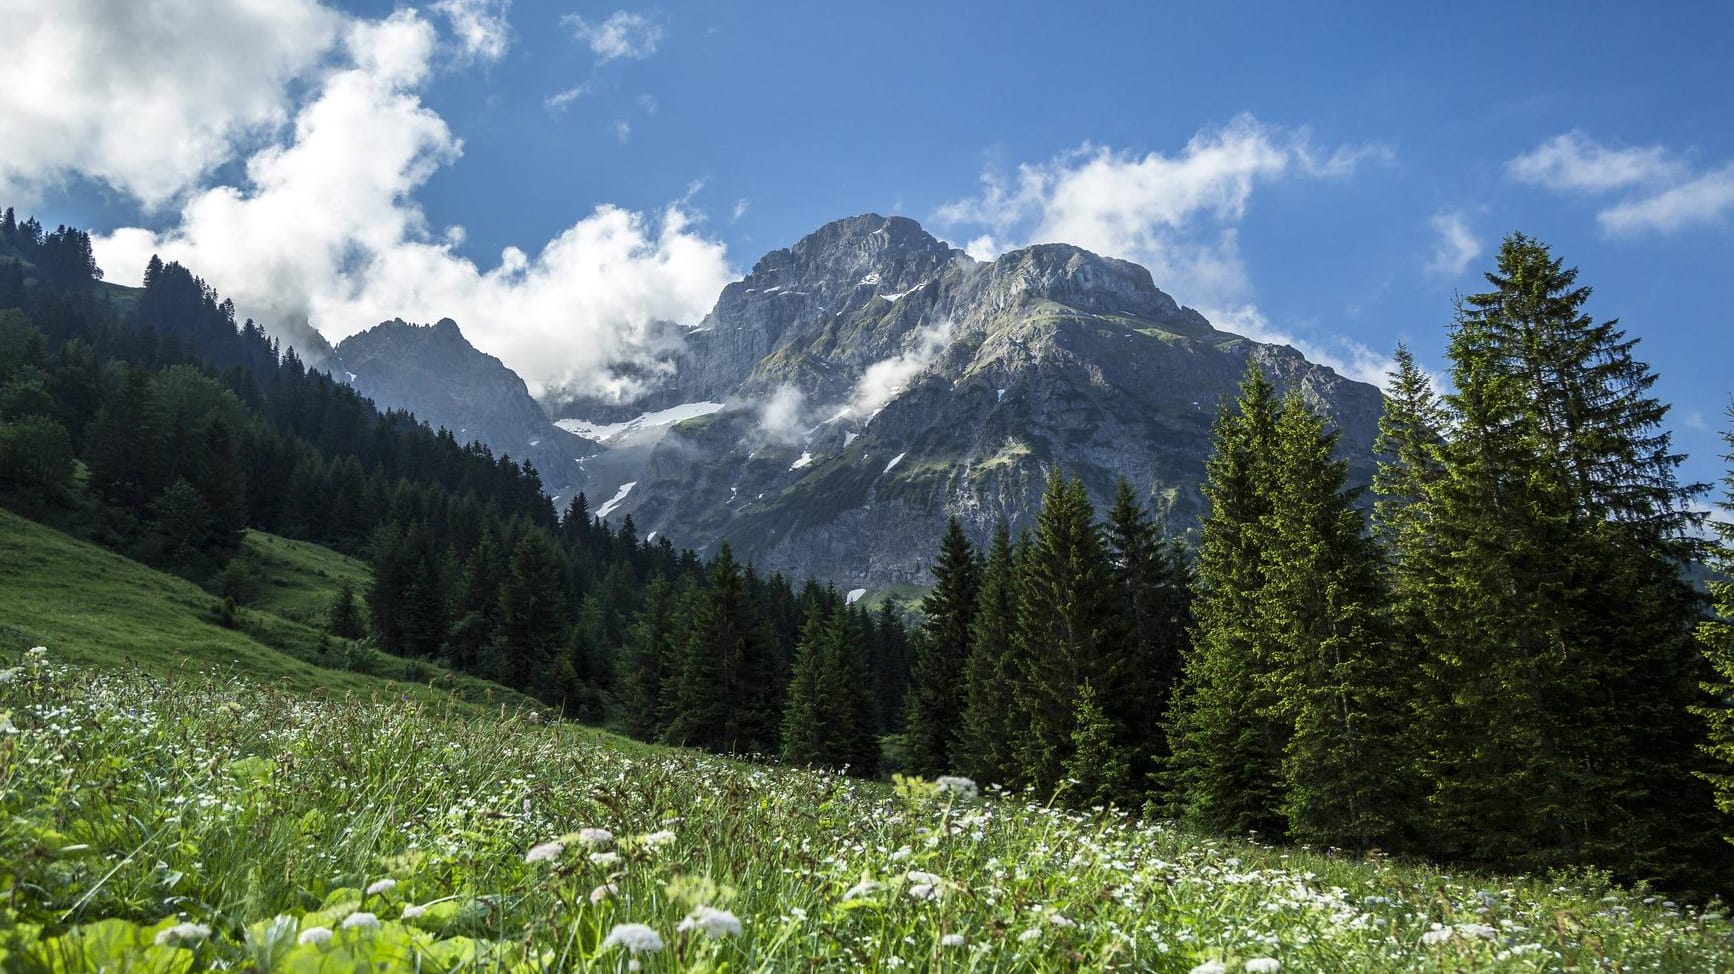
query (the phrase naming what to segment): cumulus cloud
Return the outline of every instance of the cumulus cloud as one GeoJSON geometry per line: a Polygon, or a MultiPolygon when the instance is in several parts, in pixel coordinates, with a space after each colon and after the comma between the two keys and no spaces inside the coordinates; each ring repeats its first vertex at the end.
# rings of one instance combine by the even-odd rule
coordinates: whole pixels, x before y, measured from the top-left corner
{"type": "Polygon", "coordinates": [[[572,31],[575,37],[586,44],[601,64],[618,59],[644,59],[655,53],[663,35],[662,26],[643,14],[620,10],[599,23],[593,23],[576,14],[570,14],[562,18],[562,23],[572,31]]]}
{"type": "Polygon", "coordinates": [[[951,342],[954,335],[953,321],[945,319],[921,329],[906,340],[907,348],[898,354],[870,365],[855,385],[847,411],[853,417],[868,421],[905,388],[911,380],[931,365],[951,342]]]}
{"type": "Polygon", "coordinates": [[[1238,225],[1246,215],[1256,185],[1288,178],[1345,178],[1367,163],[1389,160],[1394,155],[1386,145],[1370,144],[1324,148],[1314,144],[1308,131],[1269,126],[1243,114],[1224,126],[1199,132],[1175,155],[1152,152],[1140,155],[1087,144],[1047,162],[1021,164],[1013,175],[988,171],[978,196],[945,204],[934,216],[942,226],[985,231],[966,239],[965,251],[977,259],[989,260],[1008,250],[1046,241],[1070,243],[1101,254],[1132,260],[1149,268],[1157,284],[1198,309],[1219,326],[1259,340],[1292,344],[1313,359],[1360,378],[1367,373],[1361,349],[1302,341],[1273,327],[1251,301],[1253,290],[1239,246],[1238,225]]]}
{"type": "Polygon", "coordinates": [[[1697,176],[1649,195],[1620,203],[1602,210],[1597,215],[1598,221],[1606,231],[1616,234],[1628,234],[1646,231],[1671,233],[1695,224],[1718,222],[1734,205],[1734,164],[1697,176]]]}
{"type": "Polygon", "coordinates": [[[1519,181],[1561,192],[1601,192],[1650,183],[1676,175],[1681,167],[1659,146],[1615,148],[1598,143],[1580,131],[1575,130],[1549,139],[1529,152],[1507,161],[1507,171],[1519,181]]]}
{"type": "Polygon", "coordinates": [[[171,201],[232,156],[238,147],[270,133],[287,119],[290,109],[289,83],[316,67],[339,33],[342,17],[313,0],[190,5],[172,0],[56,0],[52,3],[6,4],[6,54],[0,66],[0,196],[25,201],[76,175],[99,181],[154,208],[171,201]]]}
{"type": "Polygon", "coordinates": [[[1557,192],[1590,195],[1624,192],[1623,198],[1599,208],[1596,219],[1605,231],[1616,236],[1645,232],[1672,233],[1693,225],[1719,222],[1734,206],[1734,164],[1699,172],[1662,146],[1636,147],[1610,147],[1576,130],[1555,137],[1506,163],[1512,178],[1557,192]]]}
{"type": "Polygon", "coordinates": [[[510,30],[507,18],[510,0],[437,0],[431,8],[446,18],[462,52],[467,56],[486,61],[496,61],[504,55],[510,43],[510,30]]]}
{"type": "Polygon", "coordinates": [[[942,205],[934,217],[942,225],[986,228],[965,247],[973,256],[990,257],[1004,250],[1044,242],[1066,242],[1106,255],[1139,261],[1151,270],[1159,285],[1186,290],[1196,297],[1242,298],[1248,287],[1233,227],[1244,217],[1256,183],[1297,175],[1312,178],[1343,177],[1369,159],[1389,157],[1389,150],[1378,146],[1348,146],[1325,151],[1313,145],[1307,132],[1283,130],[1242,115],[1222,128],[1198,132],[1177,155],[1153,152],[1139,155],[1087,144],[1045,163],[1021,164],[1014,175],[988,172],[979,196],[942,205]]]}
{"type": "Polygon", "coordinates": [[[1266,344],[1287,345],[1301,351],[1309,361],[1330,368],[1343,376],[1382,387],[1396,364],[1388,353],[1340,336],[1320,340],[1307,338],[1274,324],[1253,304],[1241,304],[1200,308],[1215,327],[1266,344]]]}
{"type": "Polygon", "coordinates": [[[241,312],[273,325],[305,320],[333,341],[395,316],[424,321],[453,317],[473,343],[518,370],[533,389],[615,396],[625,392],[607,366],[638,359],[663,331],[656,322],[697,320],[732,276],[723,245],[698,233],[693,216],[679,202],[651,215],[601,205],[533,253],[510,246],[486,269],[458,254],[462,228],[431,229],[412,195],[436,170],[460,156],[462,143],[418,97],[439,47],[432,23],[407,8],[379,21],[350,21],[343,34],[347,65],[327,73],[284,139],[261,148],[247,160],[242,185],[210,187],[188,198],[170,229],[124,228],[94,240],[98,258],[113,280],[136,279],[151,253],[187,264],[235,301],[241,312]]]}
{"type": "Polygon", "coordinates": [[[1456,211],[1440,212],[1429,219],[1429,225],[1438,235],[1434,249],[1426,265],[1428,272],[1445,277],[1457,277],[1464,273],[1472,262],[1482,253],[1482,246],[1471,231],[1463,214],[1456,211]]]}

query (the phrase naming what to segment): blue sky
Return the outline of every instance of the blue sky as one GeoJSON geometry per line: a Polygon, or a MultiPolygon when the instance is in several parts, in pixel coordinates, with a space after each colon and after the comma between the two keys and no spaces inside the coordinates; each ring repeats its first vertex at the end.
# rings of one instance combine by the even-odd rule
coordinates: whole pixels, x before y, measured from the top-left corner
{"type": "Polygon", "coordinates": [[[0,73],[0,195],[45,218],[92,227],[111,279],[130,280],[151,250],[183,259],[259,318],[306,317],[334,339],[396,314],[422,321],[447,314],[539,387],[584,387],[603,365],[641,351],[653,317],[697,320],[722,282],[828,220],[865,211],[905,214],[978,254],[1057,237],[1150,265],[1162,288],[1232,328],[1283,341],[1365,376],[1400,338],[1438,370],[1453,293],[1475,290],[1501,235],[1518,228],[1552,245],[1596,290],[1593,312],[1621,318],[1657,370],[1692,477],[1714,479],[1734,352],[1724,295],[1734,264],[1734,7],[1717,4],[1152,5],[666,2],[648,5],[440,0],[420,6],[284,0],[267,11],[213,0],[195,21],[157,0],[116,8],[99,0],[41,1],[19,13],[22,56],[0,73]]]}

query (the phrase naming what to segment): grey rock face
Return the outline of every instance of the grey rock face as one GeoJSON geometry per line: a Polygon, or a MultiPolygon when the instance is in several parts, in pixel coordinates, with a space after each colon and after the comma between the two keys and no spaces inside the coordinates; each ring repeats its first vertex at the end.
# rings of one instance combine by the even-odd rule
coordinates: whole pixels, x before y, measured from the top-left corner
{"type": "Polygon", "coordinates": [[[496,358],[473,348],[450,318],[428,326],[420,326],[395,319],[345,339],[335,347],[340,362],[333,373],[384,408],[408,409],[434,428],[448,428],[461,443],[484,441],[496,454],[534,463],[550,495],[572,496],[583,480],[575,459],[598,452],[597,444],[555,427],[528,392],[525,381],[496,358]]]}
{"type": "Polygon", "coordinates": [[[1064,245],[1040,245],[981,263],[943,244],[906,219],[866,215],[830,223],[792,247],[767,254],[744,280],[731,284],[690,337],[674,379],[645,400],[656,407],[705,400],[729,402],[729,409],[673,425],[629,464],[617,463],[588,485],[593,505],[629,481],[636,484],[612,516],[632,513],[640,532],[656,531],[701,549],[725,540],[762,567],[868,589],[927,582],[926,568],[949,516],[957,516],[979,540],[999,522],[1029,524],[1050,466],[1082,476],[1099,506],[1108,500],[1117,475],[1125,474],[1177,532],[1197,526],[1210,426],[1222,401],[1232,398],[1248,360],[1257,361],[1280,390],[1295,389],[1337,424],[1355,481],[1370,480],[1372,442],[1382,401],[1379,390],[1308,362],[1293,348],[1262,345],[1222,331],[1157,288],[1145,268],[1064,245]]]}

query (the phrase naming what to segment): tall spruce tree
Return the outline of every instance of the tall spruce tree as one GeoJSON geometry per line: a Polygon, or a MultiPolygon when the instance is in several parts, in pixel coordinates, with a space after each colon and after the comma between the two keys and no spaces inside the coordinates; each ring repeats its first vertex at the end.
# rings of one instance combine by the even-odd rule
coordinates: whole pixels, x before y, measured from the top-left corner
{"type": "Polygon", "coordinates": [[[904,735],[906,764],[913,772],[929,776],[956,772],[965,696],[964,673],[979,594],[981,568],[975,551],[955,518],[950,519],[933,570],[935,586],[924,598],[921,606],[925,619],[913,643],[913,661],[904,735]]]}
{"type": "Polygon", "coordinates": [[[795,667],[783,715],[781,752],[784,760],[796,764],[849,769],[855,775],[873,775],[878,766],[875,705],[867,665],[862,618],[838,601],[831,607],[815,606],[810,612],[796,651],[795,667]]]}
{"type": "MultiPolygon", "coordinates": [[[[1051,472],[1043,496],[1033,543],[1020,575],[1015,655],[1019,665],[1015,695],[1018,723],[1014,746],[1018,784],[1033,784],[1040,793],[1053,794],[1067,777],[1068,762],[1073,752],[1079,689],[1089,683],[1099,701],[1122,701],[1129,667],[1120,652],[1122,618],[1102,536],[1082,480],[1067,479],[1057,469],[1051,472]]],[[[1131,749],[1126,726],[1117,718],[1120,707],[1102,707],[1113,727],[1109,733],[1115,748],[1131,749]]],[[[1097,794],[1129,797],[1130,779],[1097,782],[1097,794]]],[[[1113,767],[1131,767],[1130,758],[1113,767]]]]}
{"type": "Polygon", "coordinates": [[[673,692],[668,699],[669,717],[663,734],[665,741],[732,753],[772,753],[777,746],[779,676],[775,663],[776,649],[749,593],[747,576],[725,542],[708,571],[708,585],[696,594],[691,610],[691,624],[672,679],[673,692]]]}
{"type": "MultiPolygon", "coordinates": [[[[1704,688],[1713,696],[1699,706],[1698,712],[1707,722],[1704,778],[1712,784],[1718,808],[1722,814],[1721,831],[1728,842],[1734,843],[1734,770],[1734,524],[1720,520],[1714,524],[1720,540],[1712,564],[1720,576],[1709,581],[1709,589],[1714,601],[1714,613],[1698,626],[1697,636],[1716,675],[1704,688]]],[[[1724,512],[1734,516],[1734,406],[1728,412],[1730,426],[1722,436],[1731,451],[1722,457],[1729,466],[1725,479],[1726,495],[1719,505],[1724,512]]]]}
{"type": "Polygon", "coordinates": [[[1456,391],[1446,399],[1454,426],[1436,496],[1439,578],[1426,600],[1436,628],[1426,635],[1427,667],[1439,686],[1420,722],[1439,853],[1530,869],[1584,862],[1607,866],[1623,877],[1691,884],[1714,864],[1703,844],[1711,812],[1706,783],[1697,779],[1691,716],[1704,670],[1689,636],[1701,605],[1680,570],[1694,555],[1690,503],[1700,489],[1676,481],[1678,460],[1659,424],[1667,408],[1646,394],[1655,379],[1613,322],[1596,322],[1583,310],[1591,292],[1543,245],[1519,234],[1504,240],[1489,291],[1465,299],[1449,343],[1456,391]]]}
{"type": "Polygon", "coordinates": [[[1127,730],[1133,752],[1130,765],[1133,787],[1140,791],[1158,791],[1158,775],[1166,763],[1168,749],[1166,732],[1169,704],[1180,681],[1191,622],[1189,577],[1184,555],[1175,543],[1166,539],[1138,499],[1130,481],[1122,476],[1117,482],[1114,502],[1106,516],[1105,537],[1119,594],[1126,677],[1119,699],[1108,701],[1127,730]]]}
{"type": "Polygon", "coordinates": [[[1271,567],[1264,535],[1275,492],[1272,464],[1281,409],[1274,389],[1256,366],[1249,366],[1235,403],[1222,409],[1215,424],[1203,491],[1210,508],[1202,526],[1196,569],[1192,647],[1184,667],[1184,681],[1170,726],[1171,785],[1177,794],[1176,811],[1194,826],[1211,831],[1279,836],[1285,831],[1282,803],[1282,761],[1293,727],[1282,722],[1272,680],[1278,649],[1257,624],[1271,567]]]}
{"type": "Polygon", "coordinates": [[[958,770],[982,783],[1004,783],[1015,777],[1014,732],[1017,670],[1013,642],[1017,621],[1019,576],[1007,524],[1000,522],[989,546],[965,670],[965,698],[958,770]]]}
{"type": "Polygon", "coordinates": [[[1350,848],[1389,847],[1399,841],[1408,822],[1412,791],[1402,736],[1407,707],[1401,690],[1410,683],[1412,669],[1391,645],[1380,558],[1355,502],[1358,491],[1347,488],[1347,462],[1335,456],[1338,436],[1298,395],[1290,393],[1277,421],[1270,463],[1271,503],[1261,525],[1265,579],[1254,619],[1262,641],[1272,649],[1270,687],[1286,738],[1281,765],[1282,805],[1288,836],[1305,842],[1350,848]]]}

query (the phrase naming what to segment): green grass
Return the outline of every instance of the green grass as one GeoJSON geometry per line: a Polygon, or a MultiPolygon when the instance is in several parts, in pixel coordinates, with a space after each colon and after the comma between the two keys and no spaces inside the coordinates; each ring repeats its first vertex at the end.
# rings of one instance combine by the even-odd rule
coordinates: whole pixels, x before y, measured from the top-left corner
{"type": "Polygon", "coordinates": [[[249,606],[310,626],[321,626],[343,580],[348,582],[360,605],[365,609],[365,598],[371,575],[366,564],[319,545],[288,539],[258,531],[248,531],[239,557],[253,578],[253,597],[248,600],[249,606]]]}
{"type": "Polygon", "coordinates": [[[407,693],[429,699],[454,693],[470,701],[524,703],[523,697],[496,685],[323,637],[318,625],[341,577],[348,577],[364,590],[367,569],[359,563],[317,546],[251,533],[241,558],[260,569],[232,629],[217,624],[220,600],[195,585],[0,509],[0,652],[44,644],[65,660],[165,675],[210,668],[242,671],[255,680],[275,682],[302,693],[407,693]]]}
{"type": "Polygon", "coordinates": [[[135,671],[60,665],[50,654],[0,661],[0,970],[25,974],[95,970],[315,972],[619,970],[740,972],[825,970],[1042,971],[1351,971],[1714,971],[1734,965],[1734,934],[1724,916],[1610,888],[1593,876],[1502,879],[1196,837],[1158,821],[1035,806],[1012,794],[979,799],[915,782],[895,788],[831,775],[753,766],[672,749],[623,750],[578,728],[418,701],[312,700],[295,691],[212,674],[165,680],[135,671]],[[633,957],[609,937],[624,924],[646,924],[664,946],[633,957]],[[719,938],[679,927],[707,906],[719,938]]]}

